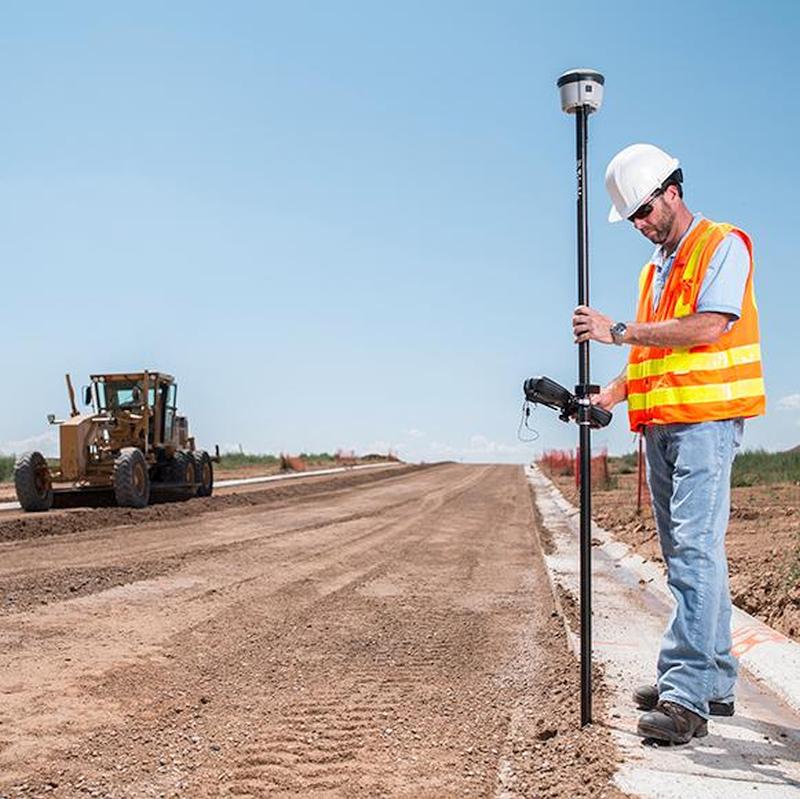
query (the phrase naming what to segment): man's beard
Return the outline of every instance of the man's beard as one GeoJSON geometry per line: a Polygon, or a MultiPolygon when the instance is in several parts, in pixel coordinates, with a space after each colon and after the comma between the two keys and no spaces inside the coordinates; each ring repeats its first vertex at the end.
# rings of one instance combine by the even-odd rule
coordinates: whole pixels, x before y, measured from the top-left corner
{"type": "Polygon", "coordinates": [[[652,243],[659,245],[663,245],[669,238],[675,216],[665,215],[663,218],[645,228],[641,231],[652,243]]]}

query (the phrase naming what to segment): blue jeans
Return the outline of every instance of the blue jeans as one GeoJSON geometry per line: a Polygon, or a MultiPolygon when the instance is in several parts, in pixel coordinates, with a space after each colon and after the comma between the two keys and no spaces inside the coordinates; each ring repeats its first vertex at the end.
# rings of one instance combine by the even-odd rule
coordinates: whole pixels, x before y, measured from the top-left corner
{"type": "Polygon", "coordinates": [[[724,540],[729,518],[731,465],[742,438],[743,419],[733,419],[690,424],[648,425],[645,431],[648,483],[661,546],[668,573],[668,586],[677,601],[663,638],[657,666],[660,699],[675,702],[707,718],[709,700],[732,702],[737,674],[737,663],[731,652],[731,605],[724,540]]]}

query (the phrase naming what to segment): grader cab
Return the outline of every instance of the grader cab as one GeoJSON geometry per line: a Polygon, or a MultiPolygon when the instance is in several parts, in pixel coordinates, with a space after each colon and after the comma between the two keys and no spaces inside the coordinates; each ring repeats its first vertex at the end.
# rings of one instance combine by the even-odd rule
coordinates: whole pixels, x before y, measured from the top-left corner
{"type": "Polygon", "coordinates": [[[194,438],[189,435],[188,420],[177,412],[177,386],[172,376],[162,373],[145,371],[138,373],[100,374],[91,376],[83,398],[91,412],[82,413],[78,411],[70,378],[66,377],[71,409],[70,418],[57,419],[51,414],[47,421],[59,426],[59,466],[53,469],[40,452],[25,453],[16,461],[14,479],[20,505],[27,511],[44,511],[52,508],[55,493],[89,493],[104,489],[112,491],[117,505],[140,508],[149,504],[152,489],[161,489],[183,496],[210,496],[213,490],[213,459],[207,451],[196,449],[194,438]]]}

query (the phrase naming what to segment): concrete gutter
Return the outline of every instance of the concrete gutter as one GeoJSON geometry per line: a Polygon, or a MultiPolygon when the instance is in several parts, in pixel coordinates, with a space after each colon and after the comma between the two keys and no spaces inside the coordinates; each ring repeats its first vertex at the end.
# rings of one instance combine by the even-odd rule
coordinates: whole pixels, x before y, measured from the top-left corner
{"type": "MultiPolygon", "coordinates": [[[[387,462],[364,464],[347,467],[341,467],[284,474],[215,481],[214,488],[233,487],[293,479],[321,476],[358,470],[378,468],[393,468],[404,464],[397,462],[388,463],[387,462]]],[[[4,511],[21,510],[19,502],[2,502],[0,506],[0,512],[4,511]]]]}
{"type": "MultiPolygon", "coordinates": [[[[695,797],[786,797],[800,793],[800,645],[737,608],[733,619],[734,650],[742,667],[736,702],[736,715],[729,719],[711,718],[708,736],[682,747],[656,748],[643,746],[635,731],[639,713],[629,697],[634,686],[654,681],[659,641],[674,602],[666,586],[664,571],[657,565],[644,560],[602,528],[593,524],[593,654],[604,663],[609,695],[610,727],[625,760],[614,778],[622,789],[632,794],[659,799],[695,797]]],[[[578,511],[535,466],[526,470],[545,526],[551,535],[554,551],[544,555],[552,583],[577,597],[579,593],[578,511]]]]}

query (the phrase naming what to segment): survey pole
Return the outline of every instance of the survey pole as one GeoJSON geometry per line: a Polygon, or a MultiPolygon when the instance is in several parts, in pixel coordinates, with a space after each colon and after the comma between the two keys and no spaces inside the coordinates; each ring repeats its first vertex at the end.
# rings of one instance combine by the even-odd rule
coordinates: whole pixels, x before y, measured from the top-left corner
{"type": "MultiPolygon", "coordinates": [[[[592,662],[591,593],[591,395],[599,392],[599,386],[592,384],[590,377],[590,342],[586,341],[578,345],[578,381],[574,390],[578,401],[580,498],[579,548],[580,554],[580,623],[581,655],[580,662],[581,725],[585,726],[592,723],[592,662]]],[[[578,69],[569,71],[560,76],[557,83],[561,96],[562,110],[575,116],[576,133],[577,223],[577,235],[578,305],[589,305],[588,195],[587,186],[588,162],[588,118],[591,113],[598,110],[602,104],[604,85],[604,76],[595,70],[578,69]]]]}

